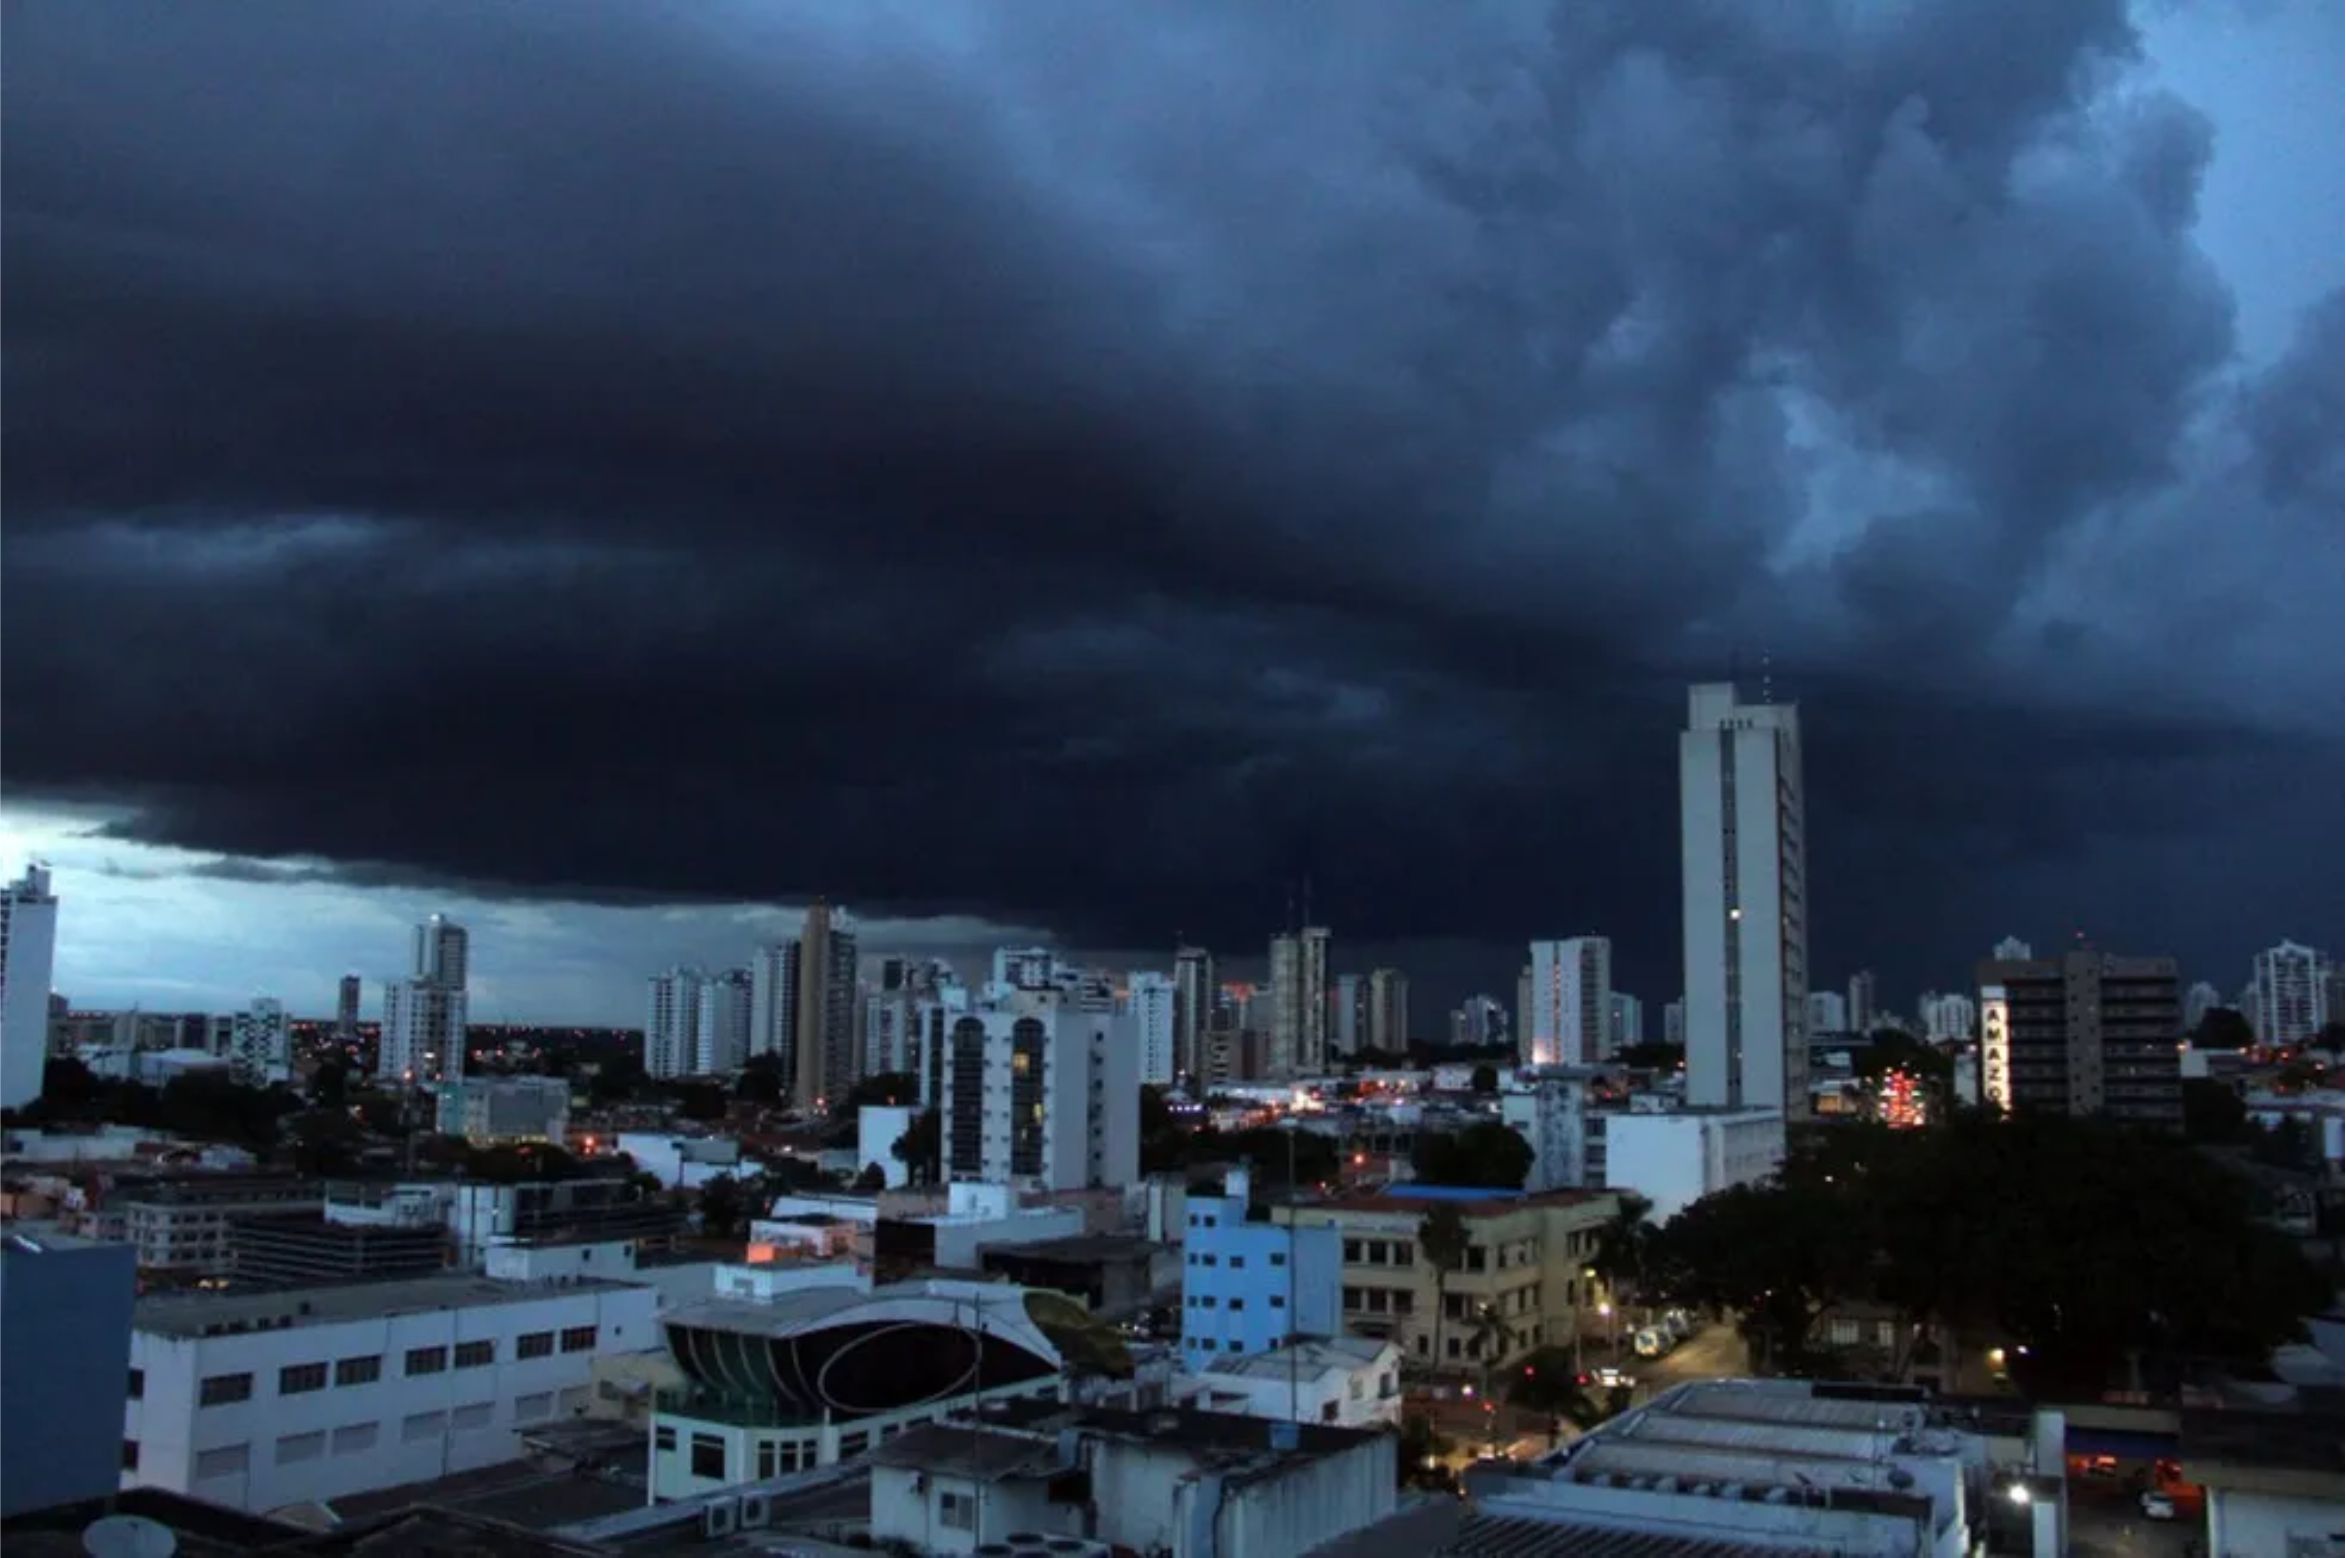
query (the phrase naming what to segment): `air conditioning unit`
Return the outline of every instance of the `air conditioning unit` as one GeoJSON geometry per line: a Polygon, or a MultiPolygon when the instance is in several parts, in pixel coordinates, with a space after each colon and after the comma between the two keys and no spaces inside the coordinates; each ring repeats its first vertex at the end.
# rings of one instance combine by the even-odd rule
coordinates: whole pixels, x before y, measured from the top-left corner
{"type": "Polygon", "coordinates": [[[739,1529],[740,1502],[738,1498],[729,1497],[715,1501],[703,1508],[701,1526],[704,1537],[714,1540],[732,1535],[739,1529]]]}
{"type": "Polygon", "coordinates": [[[772,1509],[770,1496],[763,1493],[743,1494],[739,1501],[738,1516],[738,1527],[743,1530],[760,1529],[771,1525],[772,1509]]]}

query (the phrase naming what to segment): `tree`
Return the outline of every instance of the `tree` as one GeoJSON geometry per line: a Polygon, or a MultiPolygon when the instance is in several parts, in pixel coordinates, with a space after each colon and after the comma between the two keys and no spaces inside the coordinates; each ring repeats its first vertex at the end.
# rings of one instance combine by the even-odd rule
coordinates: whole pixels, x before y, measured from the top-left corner
{"type": "Polygon", "coordinates": [[[771,1108],[781,1105],[788,1095],[789,1079],[784,1076],[780,1056],[768,1052],[751,1056],[736,1079],[734,1089],[737,1099],[771,1108]]]}
{"type": "Polygon", "coordinates": [[[1420,1134],[1412,1160],[1419,1180],[1445,1186],[1520,1189],[1531,1168],[1534,1155],[1528,1143],[1514,1130],[1497,1122],[1481,1121],[1453,1134],[1420,1134]]]}
{"type": "Polygon", "coordinates": [[[359,1151],[366,1134],[345,1108],[320,1108],[290,1117],[285,1124],[291,1140],[291,1162],[296,1172],[306,1176],[323,1177],[349,1173],[357,1167],[359,1151]]]}
{"type": "Polygon", "coordinates": [[[1471,1239],[1463,1217],[1455,1205],[1440,1202],[1422,1218],[1416,1234],[1419,1252],[1433,1268],[1436,1278],[1433,1348],[1433,1357],[1438,1368],[1443,1357],[1443,1319],[1447,1277],[1463,1267],[1471,1239]]]}
{"type": "Polygon", "coordinates": [[[2241,1050],[2253,1047],[2256,1041],[2253,1028],[2243,1013],[2233,1007],[2215,1006],[2207,1010],[2191,1036],[2194,1048],[2213,1050],[2241,1050]]]}
{"type": "Polygon", "coordinates": [[[1648,1250],[1649,1287],[1684,1305],[1739,1314],[1747,1338],[1760,1342],[1765,1369],[1794,1370],[1806,1356],[1806,1341],[1818,1317],[1836,1301],[1863,1291],[1873,1245],[1855,1186],[1739,1185],[1694,1202],[1656,1233],[1648,1250]]]}
{"type": "Polygon", "coordinates": [[[875,1161],[867,1164],[853,1182],[853,1189],[865,1192],[876,1192],[887,1188],[887,1173],[882,1165],[875,1161]]]}
{"type": "Polygon", "coordinates": [[[716,1083],[697,1080],[669,1082],[665,1089],[677,1102],[679,1114],[685,1119],[700,1122],[720,1121],[727,1116],[728,1100],[724,1089],[716,1083]]]}
{"type": "Polygon", "coordinates": [[[858,1079],[833,1108],[834,1116],[852,1121],[864,1106],[901,1106],[913,1104],[918,1098],[918,1076],[911,1072],[888,1072],[871,1075],[858,1079]]]}
{"type": "Polygon", "coordinates": [[[320,1064],[311,1078],[310,1091],[312,1102],[320,1108],[341,1109],[347,1107],[349,1067],[339,1060],[327,1060],[320,1064]]]}
{"type": "Polygon", "coordinates": [[[1653,1230],[1646,1220],[1652,1203],[1634,1192],[1618,1192],[1615,1211],[1598,1233],[1597,1247],[1589,1263],[1615,1295],[1616,1301],[1641,1289],[1647,1249],[1653,1230]]]}
{"type": "Polygon", "coordinates": [[[1470,1090],[1476,1094],[1487,1095],[1497,1094],[1498,1088],[1498,1073],[1495,1067],[1487,1063],[1475,1065],[1470,1077],[1470,1090]]]}
{"type": "Polygon", "coordinates": [[[1591,1394],[1589,1377],[1576,1369],[1569,1348],[1552,1346],[1541,1348],[1526,1357],[1506,1392],[1509,1403],[1522,1409],[1570,1421],[1584,1432],[1628,1409],[1633,1393],[1626,1385],[1591,1394]]]}
{"type": "Polygon", "coordinates": [[[933,1107],[916,1115],[909,1126],[892,1145],[891,1154],[906,1166],[912,1183],[924,1185],[936,1183],[941,1177],[941,1113],[933,1107]]]}
{"type": "Polygon", "coordinates": [[[1674,1071],[1682,1068],[1685,1058],[1684,1045],[1655,1041],[1650,1041],[1624,1047],[1614,1056],[1617,1063],[1628,1068],[1645,1070],[1674,1071]]]}
{"type": "Polygon", "coordinates": [[[624,1051],[602,1059],[589,1084],[590,1101],[599,1106],[631,1101],[645,1089],[647,1078],[640,1056],[632,1051],[624,1051]]]}
{"type": "Polygon", "coordinates": [[[1497,1403],[1492,1388],[1494,1372],[1504,1363],[1513,1343],[1513,1333],[1496,1305],[1484,1302],[1475,1308],[1466,1351],[1480,1363],[1482,1395],[1485,1405],[1487,1424],[1495,1445],[1497,1429],[1495,1408],[1497,1403]]]}
{"type": "Polygon", "coordinates": [[[730,1235],[739,1231],[745,1219],[746,1203],[739,1181],[733,1175],[718,1175],[702,1185],[697,1204],[703,1230],[713,1235],[730,1235]]]}
{"type": "Polygon", "coordinates": [[[2346,1049],[2346,1025],[2337,1020],[2332,1020],[2321,1027],[2310,1041],[2312,1047],[2336,1054],[2346,1049]]]}
{"type": "Polygon", "coordinates": [[[2182,1081],[2182,1098],[2186,1139],[2203,1143],[2225,1143],[2242,1140],[2248,1129],[2245,1103],[2227,1083],[2206,1078],[2190,1078],[2182,1081]]]}
{"type": "Polygon", "coordinates": [[[1412,1413],[1405,1417],[1401,1426],[1396,1461],[1398,1480],[1404,1486],[1415,1485],[1430,1488],[1447,1488],[1453,1480],[1439,1465],[1452,1449],[1451,1443],[1436,1430],[1428,1416],[1412,1413]]]}

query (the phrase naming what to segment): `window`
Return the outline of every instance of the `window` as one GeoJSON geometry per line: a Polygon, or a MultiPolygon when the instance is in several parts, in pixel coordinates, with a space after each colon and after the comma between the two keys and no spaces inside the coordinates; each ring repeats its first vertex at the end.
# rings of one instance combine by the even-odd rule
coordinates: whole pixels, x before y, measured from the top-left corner
{"type": "Polygon", "coordinates": [[[1857,1344],[1859,1337],[1859,1324],[1856,1320],[1836,1318],[1830,1322],[1829,1336],[1832,1344],[1845,1346],[1857,1344]]]}
{"type": "Polygon", "coordinates": [[[1232,1269],[1242,1269],[1245,1265],[1245,1257],[1241,1254],[1233,1254],[1230,1258],[1229,1264],[1232,1269]]]}
{"type": "Polygon", "coordinates": [[[516,1340],[515,1357],[522,1360],[551,1356],[554,1351],[555,1333],[551,1331],[521,1334],[516,1340]]]}
{"type": "Polygon", "coordinates": [[[1470,1245],[1466,1252],[1464,1269],[1470,1273],[1483,1272],[1487,1267],[1489,1252],[1483,1247],[1470,1245]]]}
{"type": "Polygon", "coordinates": [[[249,1444],[241,1443],[199,1452],[195,1460],[194,1475],[197,1480],[241,1474],[249,1469],[249,1444]]]}
{"type": "Polygon", "coordinates": [[[1192,1212],[1187,1215],[1187,1225],[1193,1228],[1200,1225],[1200,1219],[1197,1213],[1192,1212]]]}
{"type": "Polygon", "coordinates": [[[328,1378],[328,1365],[322,1362],[282,1367],[279,1372],[278,1393],[283,1396],[307,1393],[325,1388],[328,1378]]]}
{"type": "Polygon", "coordinates": [[[1364,1250],[1368,1264],[1377,1265],[1387,1264],[1387,1244],[1381,1240],[1365,1241],[1364,1250]]]}
{"type": "Polygon", "coordinates": [[[1274,1267],[1283,1267],[1287,1265],[1289,1259],[1284,1251],[1274,1251],[1269,1256],[1269,1263],[1274,1267]]]}
{"type": "Polygon", "coordinates": [[[143,1399],[144,1374],[142,1369],[132,1368],[129,1372],[128,1377],[127,1398],[131,1400],[143,1399]]]}
{"type": "Polygon", "coordinates": [[[248,1372],[210,1376],[203,1378],[199,1386],[198,1406],[209,1406],[239,1402],[251,1399],[253,1376],[248,1372]]]}
{"type": "Polygon", "coordinates": [[[337,1361],[335,1368],[335,1383],[338,1387],[370,1384],[379,1380],[381,1375],[382,1356],[378,1354],[347,1358],[337,1361]]]}
{"type": "Polygon", "coordinates": [[[1217,1255],[1209,1253],[1199,1256],[1202,1264],[1209,1267],[1218,1266],[1219,1262],[1217,1255]]]}
{"type": "Polygon", "coordinates": [[[282,1466],[296,1464],[319,1458],[324,1453],[326,1436],[323,1430],[278,1437],[275,1443],[275,1465],[282,1466]]]}
{"type": "Polygon", "coordinates": [[[409,1443],[432,1440],[444,1436],[447,1424],[447,1414],[443,1411],[436,1410],[409,1415],[404,1419],[402,1427],[402,1442],[409,1443]]]}
{"type": "Polygon", "coordinates": [[[1242,1311],[1245,1307],[1245,1300],[1240,1297],[1231,1297],[1228,1302],[1227,1308],[1231,1311],[1242,1311]]]}
{"type": "Polygon", "coordinates": [[[537,1392],[517,1397],[514,1404],[514,1423],[519,1424],[536,1423],[552,1415],[554,1398],[551,1392],[537,1392]]]}
{"type": "Polygon", "coordinates": [[[565,1413],[574,1415],[585,1412],[591,1395],[586,1385],[564,1388],[558,1396],[558,1407],[565,1413]]]}
{"type": "Polygon", "coordinates": [[[136,1471],[139,1465],[140,1453],[139,1440],[125,1438],[122,1443],[121,1467],[127,1471],[136,1471]]]}
{"type": "Polygon", "coordinates": [[[1323,1404],[1321,1410],[1321,1421],[1332,1423],[1338,1419],[1338,1404],[1331,1401],[1323,1404]]]}
{"type": "Polygon", "coordinates": [[[1348,1239],[1343,1242],[1342,1257],[1343,1263],[1349,1265],[1362,1263],[1363,1255],[1363,1242],[1357,1239],[1348,1239]]]}
{"type": "Polygon", "coordinates": [[[577,1327],[565,1328],[560,1334],[560,1350],[565,1353],[592,1351],[597,1343],[597,1327],[589,1325],[577,1327]]]}
{"type": "Polygon", "coordinates": [[[405,1372],[407,1376],[427,1375],[442,1372],[447,1368],[448,1350],[443,1346],[408,1349],[405,1355],[405,1372]]]}
{"type": "Polygon", "coordinates": [[[1393,1313],[1405,1315],[1413,1313],[1414,1295],[1410,1290],[1399,1290],[1393,1293],[1393,1313]]]}
{"type": "Polygon", "coordinates": [[[1400,1241],[1393,1245],[1393,1263],[1397,1265],[1413,1265],[1415,1260],[1415,1247],[1411,1241],[1400,1241]]]}
{"type": "Polygon", "coordinates": [[[951,1529],[972,1530],[975,1525],[975,1500],[970,1495],[949,1491],[939,1493],[938,1508],[938,1524],[951,1529]]]}
{"type": "Polygon", "coordinates": [[[1450,1336],[1445,1339],[1447,1356],[1451,1359],[1457,1359],[1460,1355],[1460,1340],[1455,1336],[1450,1336]]]}
{"type": "Polygon", "coordinates": [[[1269,1304],[1271,1308],[1282,1309],[1286,1307],[1286,1299],[1284,1295],[1273,1294],[1269,1298],[1269,1304]]]}
{"type": "Polygon", "coordinates": [[[454,1351],[454,1366],[459,1369],[489,1366],[495,1362],[495,1343],[492,1339],[458,1343],[454,1351]]]}
{"type": "Polygon", "coordinates": [[[655,1428],[654,1445],[656,1451],[674,1451],[677,1445],[677,1433],[675,1427],[663,1425],[655,1428]]]}
{"type": "Polygon", "coordinates": [[[1213,1309],[1218,1307],[1218,1298],[1214,1295],[1201,1295],[1197,1301],[1202,1308],[1213,1309]]]}
{"type": "Polygon", "coordinates": [[[842,1459],[862,1454],[869,1448],[870,1436],[868,1430],[859,1430],[851,1433],[842,1434],[839,1443],[839,1454],[842,1459]]]}
{"type": "Polygon", "coordinates": [[[338,1427],[333,1433],[332,1452],[338,1457],[360,1454],[375,1448],[379,1437],[379,1425],[372,1421],[338,1427]]]}
{"type": "Polygon", "coordinates": [[[692,1477],[722,1481],[726,1479],[726,1448],[724,1440],[718,1435],[695,1433],[691,1438],[690,1471],[692,1477]]]}
{"type": "Polygon", "coordinates": [[[756,1475],[759,1480],[769,1480],[779,1475],[780,1447],[776,1441],[760,1441],[756,1447],[756,1475]]]}
{"type": "Polygon", "coordinates": [[[492,1427],[494,1415],[494,1402],[479,1402],[458,1406],[451,1415],[451,1428],[460,1431],[492,1427]]]}

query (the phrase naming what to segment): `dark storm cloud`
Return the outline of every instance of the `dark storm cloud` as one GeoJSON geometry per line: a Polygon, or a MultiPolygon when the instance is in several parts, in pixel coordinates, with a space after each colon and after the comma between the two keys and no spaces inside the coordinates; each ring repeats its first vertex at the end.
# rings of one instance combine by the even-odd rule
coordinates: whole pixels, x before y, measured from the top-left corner
{"type": "Polygon", "coordinates": [[[1820,964],[1917,962],[2043,912],[2227,959],[2257,937],[2211,901],[2236,879],[2334,931],[2334,806],[2286,807],[2337,782],[2335,588],[2339,452],[2335,300],[2285,361],[2233,382],[2229,298],[2190,237],[2208,124],[2128,75],[2133,35],[2115,5],[1688,6],[1185,8],[19,7],[6,68],[7,772],[14,789],[126,802],[132,838],[618,901],[801,897],[1046,924],[1092,945],[1257,941],[1304,870],[1341,934],[1367,940],[1613,931],[1641,989],[1675,983],[1674,736],[1685,681],[1771,654],[1778,688],[1808,705],[1820,964]],[[2209,865],[2167,905],[2096,885],[2094,860],[2131,839],[2200,840],[2209,865]],[[2157,624],[2254,615],[2254,629],[2165,639],[2157,624]]]}

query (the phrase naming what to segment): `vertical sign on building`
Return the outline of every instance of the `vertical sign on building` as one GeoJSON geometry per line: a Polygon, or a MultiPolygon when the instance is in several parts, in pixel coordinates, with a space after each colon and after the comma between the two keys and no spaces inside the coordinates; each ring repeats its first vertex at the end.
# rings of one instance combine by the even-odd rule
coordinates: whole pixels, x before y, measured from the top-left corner
{"type": "Polygon", "coordinates": [[[2000,1112],[2009,1113],[2012,1107],[2010,1068],[2010,1038],[2008,1028],[2008,1002],[2002,986],[1986,986],[1981,989],[1981,1077],[1983,1095],[1989,1105],[2000,1112]]]}

